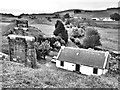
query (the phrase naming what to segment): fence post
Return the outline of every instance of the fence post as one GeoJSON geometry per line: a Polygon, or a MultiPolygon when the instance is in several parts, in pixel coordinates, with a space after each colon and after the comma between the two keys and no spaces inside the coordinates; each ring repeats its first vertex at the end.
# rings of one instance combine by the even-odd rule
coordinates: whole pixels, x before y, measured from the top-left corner
{"type": "Polygon", "coordinates": [[[8,37],[8,41],[9,47],[9,53],[10,59],[9,57],[10,61],[12,61],[12,57],[11,48],[11,41],[10,37],[8,37]]]}
{"type": "Polygon", "coordinates": [[[25,39],[24,38],[25,50],[25,66],[27,66],[27,43],[25,39]]]}
{"type": "MultiPolygon", "coordinates": [[[[31,50],[31,66],[32,68],[36,68],[37,65],[37,59],[36,59],[36,51],[35,51],[35,47],[33,46],[31,50]]],[[[33,42],[32,42],[33,43],[33,42]]],[[[32,45],[33,45],[33,44],[32,45]]]]}

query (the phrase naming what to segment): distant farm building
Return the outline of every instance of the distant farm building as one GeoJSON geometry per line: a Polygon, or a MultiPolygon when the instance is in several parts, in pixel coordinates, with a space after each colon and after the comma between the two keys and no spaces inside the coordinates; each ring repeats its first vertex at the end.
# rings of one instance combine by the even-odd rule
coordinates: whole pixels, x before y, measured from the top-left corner
{"type": "Polygon", "coordinates": [[[92,20],[97,20],[98,22],[99,18],[92,18],[92,20]]]}
{"type": "Polygon", "coordinates": [[[113,20],[109,18],[111,17],[101,17],[97,18],[98,17],[94,18],[90,18],[93,20],[100,21],[113,21],[113,20]]]}
{"type": "Polygon", "coordinates": [[[115,21],[111,19],[110,18],[110,17],[107,17],[102,20],[104,21],[115,21]]]}
{"type": "Polygon", "coordinates": [[[109,52],[97,51],[93,50],[76,48],[70,47],[62,47],[58,54],[58,56],[54,59],[51,60],[55,62],[57,67],[68,70],[73,71],[75,71],[83,74],[90,75],[100,75],[104,74],[108,71],[107,67],[108,69],[108,65],[107,63],[110,58],[109,56],[109,52]]]}

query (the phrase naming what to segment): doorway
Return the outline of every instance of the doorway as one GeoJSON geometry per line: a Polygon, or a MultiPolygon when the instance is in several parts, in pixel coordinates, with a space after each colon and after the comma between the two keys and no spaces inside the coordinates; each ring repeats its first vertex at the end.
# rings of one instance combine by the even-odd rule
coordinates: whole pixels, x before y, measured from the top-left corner
{"type": "Polygon", "coordinates": [[[77,64],[76,65],[75,71],[80,72],[80,66],[81,65],[77,64]]]}

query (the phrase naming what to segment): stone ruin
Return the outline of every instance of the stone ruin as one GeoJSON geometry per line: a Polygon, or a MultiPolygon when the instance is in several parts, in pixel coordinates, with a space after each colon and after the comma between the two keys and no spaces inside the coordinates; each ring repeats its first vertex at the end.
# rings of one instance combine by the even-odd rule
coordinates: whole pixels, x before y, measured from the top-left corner
{"type": "Polygon", "coordinates": [[[8,36],[9,49],[10,61],[12,61],[21,62],[25,64],[25,66],[27,66],[29,61],[31,66],[33,68],[37,67],[36,66],[36,59],[37,61],[36,57],[36,53],[34,45],[35,39],[35,37],[31,36],[27,36],[25,32],[26,32],[27,29],[28,31],[28,21],[24,20],[16,20],[16,27],[14,27],[14,29],[11,35],[10,33],[8,36]]]}

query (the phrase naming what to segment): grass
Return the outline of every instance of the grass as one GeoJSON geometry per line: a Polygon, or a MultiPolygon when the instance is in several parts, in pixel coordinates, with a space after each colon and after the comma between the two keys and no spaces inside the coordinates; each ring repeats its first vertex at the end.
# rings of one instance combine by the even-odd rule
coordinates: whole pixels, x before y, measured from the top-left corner
{"type": "Polygon", "coordinates": [[[97,26],[103,28],[108,28],[115,29],[119,29],[120,28],[119,23],[118,21],[95,21],[96,25],[97,26]]]}
{"type": "Polygon", "coordinates": [[[28,23],[33,24],[42,24],[51,25],[53,23],[49,22],[46,18],[39,18],[35,19],[30,20],[29,18],[29,20],[30,22],[28,23]]]}
{"type": "Polygon", "coordinates": [[[98,31],[100,33],[102,46],[103,47],[109,50],[110,50],[118,51],[118,29],[102,28],[95,27],[98,31]]]}
{"type": "Polygon", "coordinates": [[[62,69],[55,68],[54,64],[48,62],[44,64],[39,64],[39,68],[37,69],[33,69],[29,68],[17,63],[6,61],[0,61],[0,65],[2,64],[4,66],[2,70],[3,70],[3,72],[1,76],[2,78],[3,84],[2,82],[3,87],[12,88],[118,88],[118,84],[117,77],[116,77],[108,76],[110,77],[104,76],[87,76],[79,74],[72,72],[67,71],[62,69]]]}

